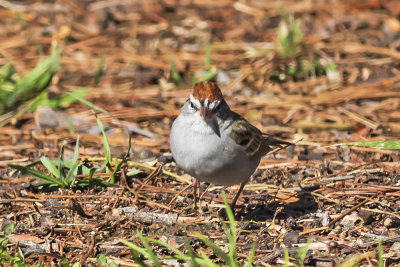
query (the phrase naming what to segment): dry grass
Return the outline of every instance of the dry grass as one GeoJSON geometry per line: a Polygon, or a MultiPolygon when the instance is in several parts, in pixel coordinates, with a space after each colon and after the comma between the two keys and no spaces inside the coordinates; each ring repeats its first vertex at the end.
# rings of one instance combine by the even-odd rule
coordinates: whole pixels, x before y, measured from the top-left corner
{"type": "MultiPolygon", "coordinates": [[[[72,157],[76,138],[80,137],[80,158],[89,166],[100,165],[105,155],[101,135],[90,107],[79,102],[60,107],[55,114],[44,108],[24,113],[0,129],[0,201],[2,225],[14,220],[16,227],[8,248],[11,254],[20,245],[28,263],[57,261],[62,258],[94,265],[94,258],[102,253],[127,265],[132,264],[129,249],[118,242],[121,238],[138,241],[135,231],[139,229],[149,237],[157,237],[176,247],[182,247],[187,235],[196,251],[203,246],[195,237],[195,232],[206,233],[211,240],[225,242],[216,212],[223,206],[220,189],[212,187],[202,197],[203,216],[192,208],[191,179],[177,170],[169,152],[168,138],[170,125],[189,94],[194,74],[199,71],[217,70],[217,80],[231,107],[264,131],[288,140],[300,140],[295,148],[266,157],[240,200],[243,209],[237,212],[238,227],[237,240],[239,263],[246,260],[253,241],[257,243],[254,261],[256,266],[283,263],[283,245],[295,247],[313,236],[314,246],[306,259],[307,265],[322,266],[336,263],[350,255],[367,252],[358,258],[365,266],[377,264],[375,253],[378,239],[382,240],[386,266],[398,266],[400,257],[390,248],[400,241],[400,171],[398,150],[337,145],[346,142],[398,140],[400,132],[400,71],[399,67],[400,5],[395,1],[263,1],[103,1],[79,1],[65,0],[53,2],[30,1],[22,2],[0,1],[0,65],[12,64],[20,77],[29,73],[43,55],[49,55],[51,46],[56,43],[63,48],[59,61],[61,65],[47,90],[50,99],[64,96],[68,92],[87,86],[91,88],[84,99],[108,112],[97,114],[105,125],[112,154],[121,158],[128,147],[127,128],[132,136],[133,147],[129,162],[117,173],[119,187],[67,189],[44,192],[32,177],[11,171],[7,164],[28,165],[43,156],[56,159],[65,144],[65,158],[72,157]],[[300,20],[304,37],[295,56],[280,57],[277,40],[281,6],[300,20]],[[173,83],[172,61],[183,82],[178,86],[173,83]],[[207,44],[211,47],[210,65],[205,64],[207,44]],[[126,175],[133,169],[138,169],[135,175],[126,175]],[[134,213],[127,211],[127,207],[136,208],[134,213]],[[70,126],[68,120],[74,124],[74,132],[70,126]]],[[[110,174],[100,170],[95,176],[106,180],[110,174]]],[[[154,248],[157,255],[165,255],[165,250],[154,248]]],[[[292,257],[297,252],[295,248],[289,251],[292,257]]]]}

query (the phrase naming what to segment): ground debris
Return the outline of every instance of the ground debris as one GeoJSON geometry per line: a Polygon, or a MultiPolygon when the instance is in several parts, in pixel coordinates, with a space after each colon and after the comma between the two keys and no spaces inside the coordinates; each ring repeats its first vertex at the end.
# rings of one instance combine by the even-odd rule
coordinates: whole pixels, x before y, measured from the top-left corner
{"type": "MultiPolygon", "coordinates": [[[[171,123],[190,94],[193,77],[213,74],[231,107],[259,128],[282,139],[295,142],[294,146],[263,158],[251,181],[245,188],[235,215],[238,222],[237,255],[241,265],[247,261],[252,242],[256,243],[254,266],[283,264],[286,247],[291,258],[296,258],[299,248],[311,240],[304,262],[308,266],[333,266],[341,261],[346,267],[355,262],[376,265],[378,244],[381,239],[385,266],[400,266],[400,149],[351,145],[345,143],[365,141],[398,141],[400,134],[400,71],[399,67],[400,5],[395,1],[372,2],[350,1],[286,1],[284,9],[301,21],[300,27],[304,38],[295,55],[284,56],[277,43],[278,28],[281,24],[280,1],[79,1],[67,0],[60,3],[1,1],[0,66],[13,65],[18,75],[3,80],[4,69],[0,70],[0,80],[5,82],[4,91],[12,80],[29,73],[44,55],[49,55],[53,43],[63,47],[59,60],[60,68],[37,103],[47,103],[34,111],[33,94],[15,107],[3,106],[4,98],[0,102],[0,122],[14,116],[0,131],[0,224],[2,233],[10,223],[14,223],[14,231],[8,238],[7,252],[15,255],[20,247],[28,263],[33,263],[40,259],[50,264],[64,258],[94,266],[98,255],[103,252],[110,260],[125,266],[135,266],[128,247],[121,243],[122,238],[140,244],[137,231],[150,238],[157,238],[184,251],[186,241],[197,251],[211,252],[195,235],[201,232],[225,250],[229,248],[218,212],[224,207],[221,187],[202,184],[201,200],[195,209],[191,179],[175,166],[168,144],[171,123]],[[73,188],[54,187],[15,170],[9,165],[20,165],[50,175],[50,171],[43,166],[44,156],[58,168],[60,157],[67,163],[61,169],[66,175],[71,168],[79,135],[79,171],[73,188]],[[116,185],[109,184],[112,171],[105,165],[106,151],[101,129],[96,118],[102,122],[112,157],[124,158],[131,135],[132,148],[124,163],[115,173],[116,185]],[[89,92],[81,98],[78,93],[85,90],[89,92]],[[87,101],[71,101],[82,98],[87,101]]],[[[155,244],[152,250],[163,258],[171,252],[155,244]]],[[[237,185],[227,189],[227,200],[232,200],[237,185]]],[[[176,260],[163,260],[164,265],[178,265],[176,260]]],[[[109,165],[114,168],[119,163],[113,159],[109,165]]]]}

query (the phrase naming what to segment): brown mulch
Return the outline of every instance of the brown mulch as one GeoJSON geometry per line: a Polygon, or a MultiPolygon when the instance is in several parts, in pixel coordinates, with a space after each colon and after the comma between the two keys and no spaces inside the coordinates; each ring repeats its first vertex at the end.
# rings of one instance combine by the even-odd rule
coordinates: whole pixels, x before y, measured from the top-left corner
{"type": "MultiPolygon", "coordinates": [[[[296,146],[265,157],[240,198],[236,218],[238,222],[238,257],[241,263],[246,262],[252,243],[256,241],[255,266],[282,264],[284,247],[288,247],[290,256],[295,257],[299,245],[314,238],[305,262],[308,266],[333,266],[350,255],[361,254],[360,259],[365,266],[376,266],[378,240],[382,241],[385,266],[400,266],[400,255],[396,248],[400,247],[400,151],[339,145],[346,142],[400,140],[400,3],[396,1],[201,1],[197,0],[131,1],[0,1],[0,65],[11,63],[20,75],[28,73],[43,55],[49,54],[51,44],[55,42],[63,46],[60,69],[49,88],[50,98],[87,86],[91,88],[85,99],[109,112],[97,114],[105,125],[113,156],[123,157],[128,145],[128,130],[132,137],[132,149],[129,160],[117,174],[117,187],[100,187],[51,190],[38,181],[9,168],[8,164],[29,165],[42,157],[58,158],[61,148],[65,145],[65,158],[72,159],[77,135],[80,139],[80,157],[90,165],[101,165],[104,155],[103,140],[92,111],[80,102],[54,111],[44,108],[27,113],[0,129],[0,226],[15,222],[15,230],[9,239],[8,251],[15,252],[20,246],[29,264],[37,261],[56,262],[63,258],[93,266],[100,252],[121,265],[133,264],[129,249],[118,241],[123,238],[139,243],[136,230],[147,236],[160,239],[182,249],[188,237],[195,250],[205,247],[194,236],[198,231],[221,245],[227,242],[217,213],[223,206],[221,188],[202,184],[201,212],[193,207],[192,179],[177,169],[169,150],[168,140],[170,125],[189,95],[193,74],[203,68],[207,44],[211,45],[211,67],[218,70],[216,79],[232,108],[265,132],[296,142],[296,146]],[[305,42],[299,54],[290,58],[282,58],[274,50],[281,6],[300,20],[305,42]],[[279,76],[291,63],[306,59],[313,63],[318,57],[336,65],[335,77],[315,72],[279,76]],[[181,75],[183,83],[179,86],[172,84],[171,61],[181,75]],[[51,123],[57,120],[65,121],[62,116],[69,116],[77,133],[71,133],[68,123],[51,123]],[[250,58],[249,53],[254,50],[268,52],[250,58]],[[97,84],[94,80],[103,61],[102,74],[97,84]],[[133,169],[135,174],[127,175],[133,169]]],[[[228,198],[232,199],[238,186],[228,188],[228,198]]],[[[110,175],[101,169],[95,176],[107,179],[110,175]]],[[[162,257],[169,253],[155,246],[154,251],[162,257]]]]}

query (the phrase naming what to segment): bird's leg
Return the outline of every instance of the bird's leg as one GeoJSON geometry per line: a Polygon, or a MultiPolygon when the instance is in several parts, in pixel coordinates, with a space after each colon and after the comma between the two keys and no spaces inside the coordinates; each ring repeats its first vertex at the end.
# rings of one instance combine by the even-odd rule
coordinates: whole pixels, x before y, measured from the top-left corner
{"type": "Polygon", "coordinates": [[[248,181],[244,181],[246,182],[242,182],[236,195],[232,202],[231,207],[231,208],[234,213],[234,209],[237,201],[240,195],[243,190],[245,185],[246,185],[248,181]]]}
{"type": "Polygon", "coordinates": [[[197,203],[199,200],[198,196],[198,192],[196,191],[199,191],[199,196],[200,194],[200,182],[196,177],[193,185],[193,191],[194,203],[194,207],[197,208],[197,203]]]}
{"type": "Polygon", "coordinates": [[[197,207],[197,187],[198,183],[196,182],[199,181],[195,178],[193,185],[193,190],[192,192],[194,200],[194,207],[197,207]]]}

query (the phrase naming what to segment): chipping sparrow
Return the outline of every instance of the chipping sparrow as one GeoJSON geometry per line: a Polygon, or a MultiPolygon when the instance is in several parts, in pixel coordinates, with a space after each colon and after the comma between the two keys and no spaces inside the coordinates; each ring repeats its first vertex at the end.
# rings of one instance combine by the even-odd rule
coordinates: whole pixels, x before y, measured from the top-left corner
{"type": "Polygon", "coordinates": [[[173,157],[179,167],[192,176],[203,181],[218,185],[229,186],[241,183],[241,187],[232,203],[232,209],[244,186],[257,167],[261,158],[275,147],[281,147],[292,144],[274,138],[262,132],[238,114],[230,110],[218,86],[212,82],[200,82],[195,85],[191,95],[182,108],[179,115],[172,125],[170,136],[170,145],[173,157]]]}

